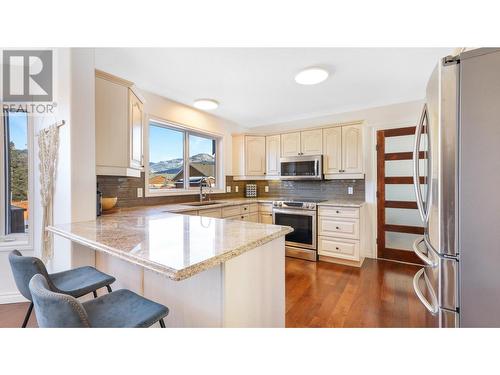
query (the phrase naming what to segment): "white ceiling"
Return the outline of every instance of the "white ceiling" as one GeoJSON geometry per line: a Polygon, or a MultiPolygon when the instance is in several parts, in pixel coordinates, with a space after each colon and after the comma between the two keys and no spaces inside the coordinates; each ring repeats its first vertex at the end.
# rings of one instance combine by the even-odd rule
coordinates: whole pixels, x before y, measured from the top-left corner
{"type": "Polygon", "coordinates": [[[373,107],[414,100],[423,99],[428,77],[439,58],[451,53],[452,48],[98,48],[96,52],[96,67],[134,82],[138,87],[188,105],[198,98],[212,98],[220,103],[220,107],[210,113],[233,121],[244,127],[252,127],[373,107]],[[295,84],[294,77],[299,70],[310,66],[321,66],[327,68],[331,74],[325,82],[310,87],[295,84]]]}

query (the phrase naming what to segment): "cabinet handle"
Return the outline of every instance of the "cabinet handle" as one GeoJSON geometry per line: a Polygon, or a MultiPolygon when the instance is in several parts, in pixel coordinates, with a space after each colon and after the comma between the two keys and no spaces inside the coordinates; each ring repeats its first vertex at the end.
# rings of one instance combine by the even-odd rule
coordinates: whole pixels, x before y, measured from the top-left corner
{"type": "Polygon", "coordinates": [[[336,213],[339,214],[341,212],[337,210],[336,213]]]}
{"type": "Polygon", "coordinates": [[[339,230],[340,230],[340,227],[337,226],[336,229],[339,230]]]}
{"type": "Polygon", "coordinates": [[[336,247],[336,250],[339,250],[339,247],[336,247]]]}

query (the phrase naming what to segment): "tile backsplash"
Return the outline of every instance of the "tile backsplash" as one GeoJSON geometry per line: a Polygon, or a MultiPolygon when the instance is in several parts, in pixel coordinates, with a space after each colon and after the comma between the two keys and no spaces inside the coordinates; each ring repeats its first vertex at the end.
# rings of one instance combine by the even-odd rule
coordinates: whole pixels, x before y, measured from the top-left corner
{"type": "MultiPolygon", "coordinates": [[[[246,181],[234,181],[232,176],[226,176],[226,185],[231,187],[231,193],[217,194],[214,199],[222,199],[244,197],[245,187],[246,183],[253,183],[257,184],[258,197],[296,197],[326,199],[348,199],[365,200],[365,179],[349,180],[298,181],[278,181],[268,180],[246,181]],[[348,195],[348,187],[353,187],[353,195],[348,195]],[[265,192],[265,186],[269,186],[269,192],[265,192]],[[238,186],[238,193],[235,192],[235,186],[238,186]]],[[[137,198],[137,191],[138,187],[144,189],[144,173],[142,173],[140,178],[111,176],[97,176],[97,180],[100,190],[104,197],[118,197],[117,207],[131,207],[143,205],[150,205],[176,203],[180,203],[194,201],[199,199],[199,194],[175,196],[153,197],[147,197],[137,198]]]]}

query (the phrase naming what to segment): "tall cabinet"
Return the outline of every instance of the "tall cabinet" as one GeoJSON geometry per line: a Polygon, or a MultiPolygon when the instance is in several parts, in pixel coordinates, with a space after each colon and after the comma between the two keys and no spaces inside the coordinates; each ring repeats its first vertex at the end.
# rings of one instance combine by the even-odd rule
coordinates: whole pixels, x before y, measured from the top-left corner
{"type": "Polygon", "coordinates": [[[96,70],[95,85],[96,138],[96,174],[101,175],[108,175],[138,177],[143,169],[143,141],[144,115],[144,101],[131,82],[101,71],[96,70]]]}

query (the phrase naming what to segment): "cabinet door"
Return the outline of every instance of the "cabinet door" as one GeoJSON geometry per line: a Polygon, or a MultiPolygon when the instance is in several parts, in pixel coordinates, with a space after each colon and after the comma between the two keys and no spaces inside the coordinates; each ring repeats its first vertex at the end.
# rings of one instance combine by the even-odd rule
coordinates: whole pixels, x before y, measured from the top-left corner
{"type": "Polygon", "coordinates": [[[257,213],[253,213],[248,215],[248,221],[256,223],[260,222],[259,221],[259,214],[257,213]]]}
{"type": "Polygon", "coordinates": [[[245,149],[246,171],[246,175],[265,175],[266,165],[265,161],[266,157],[266,140],[264,136],[245,136],[245,149]]]}
{"type": "Polygon", "coordinates": [[[272,213],[268,213],[266,212],[264,213],[260,212],[259,215],[259,221],[260,223],[269,224],[273,224],[273,222],[272,213]]]}
{"type": "Polygon", "coordinates": [[[342,169],[344,173],[363,173],[363,161],[362,128],[360,125],[353,125],[351,126],[346,126],[342,127],[342,169]]]}
{"type": "Polygon", "coordinates": [[[342,159],[342,127],[332,127],[334,128],[323,129],[323,153],[323,162],[324,174],[328,174],[339,173],[342,165],[341,163],[342,159]]]}
{"type": "Polygon", "coordinates": [[[131,90],[129,90],[129,112],[130,130],[129,128],[130,136],[130,168],[134,168],[138,169],[143,167],[143,154],[142,145],[143,123],[143,104],[131,90]]]}
{"type": "Polygon", "coordinates": [[[272,176],[278,176],[280,173],[280,139],[281,139],[280,135],[275,135],[271,136],[266,136],[266,174],[272,176]]]}
{"type": "Polygon", "coordinates": [[[284,157],[292,156],[296,156],[300,155],[300,148],[301,144],[300,139],[301,135],[299,131],[294,133],[287,133],[281,135],[281,156],[284,157]]]}
{"type": "Polygon", "coordinates": [[[303,131],[300,136],[301,140],[301,155],[322,155],[322,129],[316,129],[318,130],[303,131]]]}

